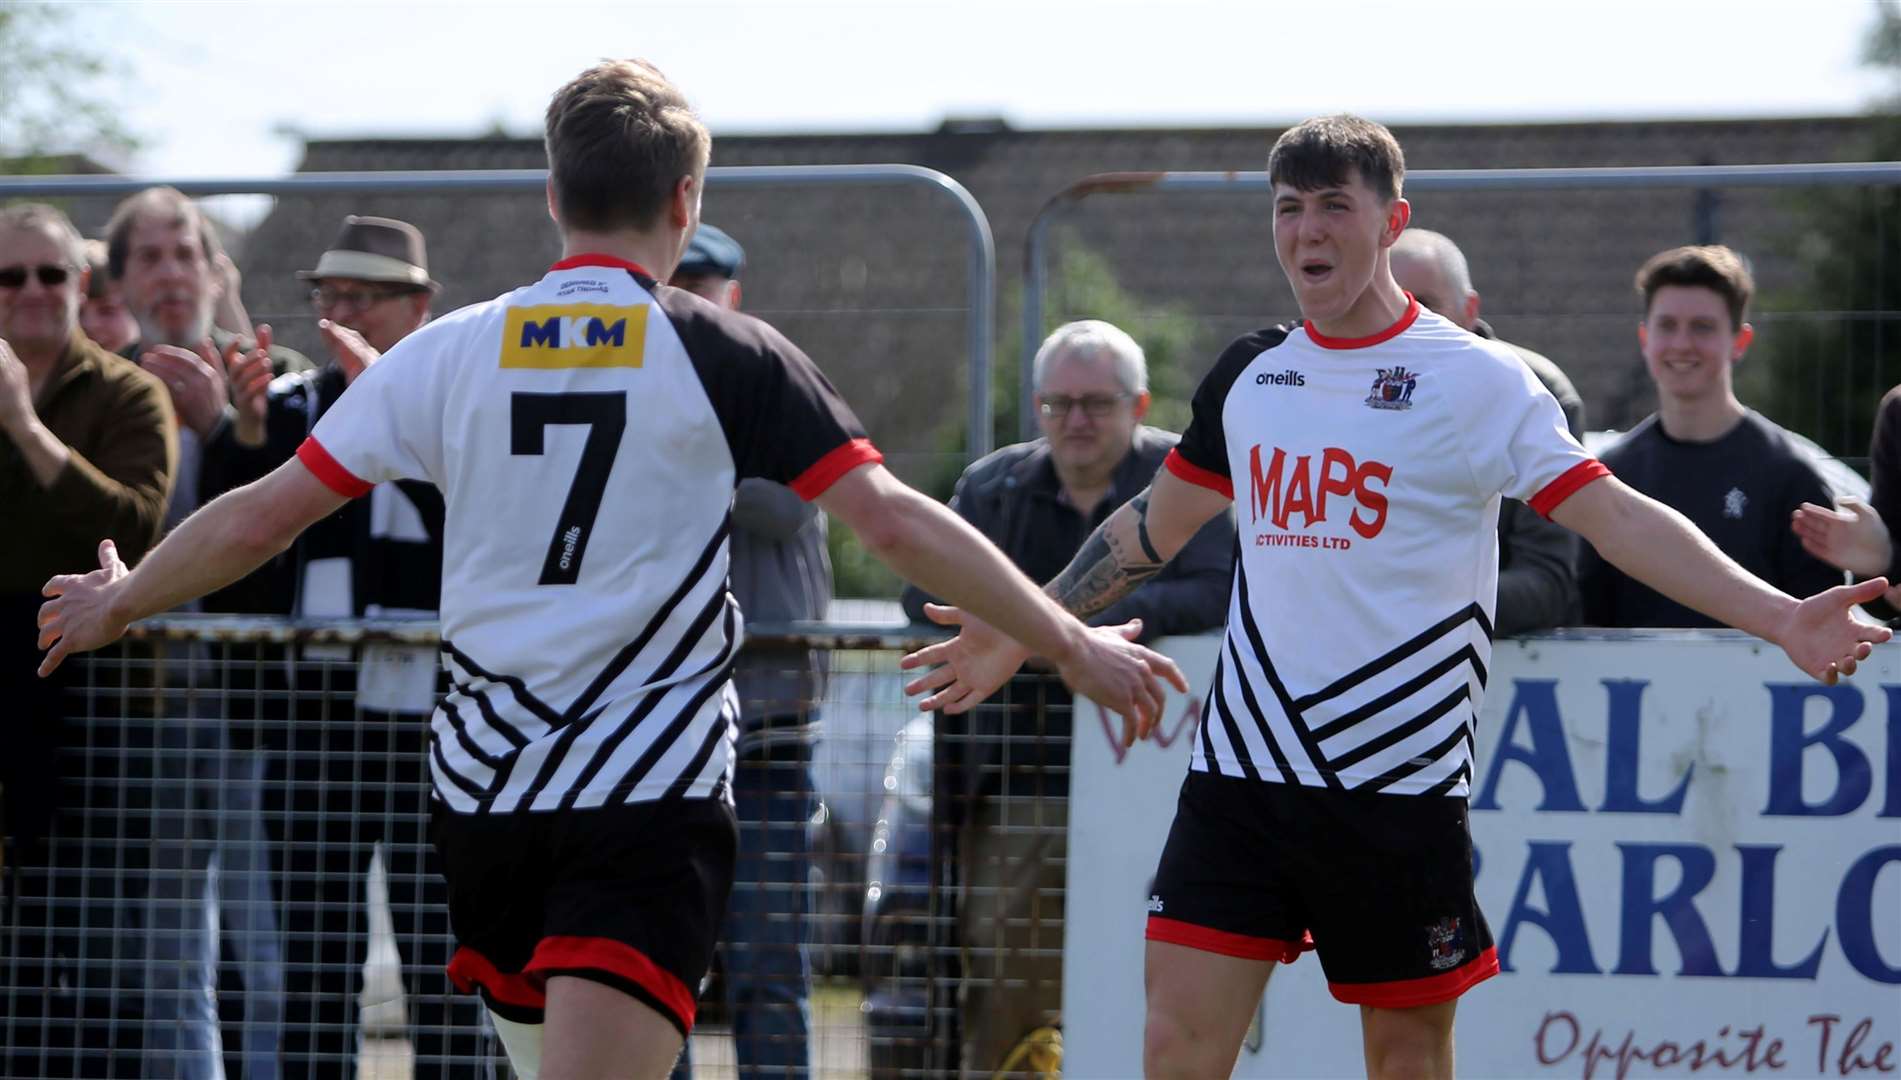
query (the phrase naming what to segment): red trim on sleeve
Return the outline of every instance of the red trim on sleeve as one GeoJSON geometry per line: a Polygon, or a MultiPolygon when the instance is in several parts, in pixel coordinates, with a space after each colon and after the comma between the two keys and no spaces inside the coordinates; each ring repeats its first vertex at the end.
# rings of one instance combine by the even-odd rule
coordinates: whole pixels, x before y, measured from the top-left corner
{"type": "Polygon", "coordinates": [[[681,979],[658,965],[642,952],[622,942],[605,938],[573,936],[551,936],[541,939],[524,971],[545,980],[547,975],[569,970],[584,969],[604,971],[640,986],[668,1009],[685,1032],[691,1033],[696,1011],[695,995],[681,979]]]}
{"type": "Polygon", "coordinates": [[[462,993],[472,993],[479,984],[498,1002],[523,1008],[545,1009],[545,993],[543,981],[521,973],[502,974],[486,956],[466,946],[459,946],[445,969],[449,978],[462,993]]]}
{"type": "Polygon", "coordinates": [[[1551,512],[1572,495],[1596,479],[1611,475],[1611,471],[1598,459],[1588,459],[1575,465],[1549,483],[1528,501],[1528,505],[1542,516],[1549,518],[1551,512]]]}
{"type": "Polygon", "coordinates": [[[1374,335],[1357,338],[1339,338],[1329,337],[1319,332],[1311,321],[1302,321],[1305,331],[1314,343],[1328,349],[1359,349],[1379,344],[1400,335],[1415,322],[1420,312],[1420,304],[1407,292],[1408,306],[1397,322],[1374,335]]]}
{"type": "Polygon", "coordinates": [[[1438,1004],[1455,999],[1480,982],[1500,973],[1500,968],[1495,946],[1456,969],[1425,978],[1376,983],[1329,983],[1329,991],[1339,1002],[1386,1008],[1411,1008],[1438,1004]]]}
{"type": "Polygon", "coordinates": [[[816,499],[847,473],[861,465],[881,463],[885,458],[868,438],[856,438],[830,451],[788,484],[801,498],[809,502],[816,499]]]}
{"type": "Polygon", "coordinates": [[[636,273],[651,280],[659,280],[650,271],[636,263],[613,256],[597,253],[583,253],[564,258],[551,265],[550,272],[590,266],[610,267],[628,270],[636,273]]]}
{"type": "Polygon", "coordinates": [[[364,496],[372,490],[373,485],[358,478],[342,465],[312,436],[308,436],[296,451],[296,456],[319,481],[339,495],[352,499],[364,496]]]}
{"type": "Polygon", "coordinates": [[[1147,920],[1146,939],[1244,959],[1292,964],[1305,952],[1315,947],[1309,933],[1299,943],[1221,931],[1186,922],[1150,915],[1147,920]]]}
{"type": "Polygon", "coordinates": [[[1171,448],[1163,463],[1170,473],[1185,481],[1220,493],[1230,499],[1234,498],[1231,480],[1216,473],[1189,462],[1177,449],[1171,448]]]}

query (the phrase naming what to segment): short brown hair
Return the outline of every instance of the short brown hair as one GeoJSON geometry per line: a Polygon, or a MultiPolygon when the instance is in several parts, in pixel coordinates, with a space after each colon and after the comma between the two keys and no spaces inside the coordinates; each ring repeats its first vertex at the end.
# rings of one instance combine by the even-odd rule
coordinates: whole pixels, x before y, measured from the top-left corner
{"type": "Polygon", "coordinates": [[[142,190],[118,203],[106,227],[107,267],[113,281],[123,280],[129,252],[131,230],[140,218],[152,217],[174,224],[195,226],[207,265],[215,267],[217,255],[222,252],[222,246],[199,207],[177,189],[167,186],[156,186],[142,190]]]}
{"type": "Polygon", "coordinates": [[[1346,184],[1354,173],[1387,204],[1400,197],[1405,171],[1403,152],[1391,132],[1382,125],[1348,113],[1310,119],[1284,132],[1276,142],[1267,161],[1270,184],[1284,183],[1304,192],[1346,184]]]}
{"type": "Polygon", "coordinates": [[[1667,286],[1697,287],[1712,290],[1725,300],[1731,319],[1731,330],[1743,327],[1755,288],[1752,276],[1743,258],[1733,250],[1723,245],[1693,245],[1675,248],[1660,253],[1647,260],[1635,275],[1635,286],[1643,301],[1645,318],[1649,315],[1656,291],[1667,286]]]}
{"type": "Polygon", "coordinates": [[[50,235],[60,247],[74,270],[84,269],[86,265],[83,239],[66,214],[56,207],[44,203],[29,202],[10,205],[0,210],[0,227],[15,230],[36,230],[50,235]]]}
{"type": "Polygon", "coordinates": [[[658,219],[680,178],[703,173],[710,155],[710,135],[678,89],[655,67],[643,60],[611,60],[593,66],[556,92],[546,112],[545,141],[556,211],[565,226],[590,230],[649,227],[658,219]]]}

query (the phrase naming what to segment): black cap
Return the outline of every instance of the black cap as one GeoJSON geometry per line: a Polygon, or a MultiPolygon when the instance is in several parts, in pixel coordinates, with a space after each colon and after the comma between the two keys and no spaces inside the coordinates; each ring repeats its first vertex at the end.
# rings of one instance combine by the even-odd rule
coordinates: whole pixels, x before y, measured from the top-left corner
{"type": "Polygon", "coordinates": [[[744,251],[740,245],[721,229],[706,223],[701,223],[675,270],[676,275],[711,275],[737,280],[745,264],[744,251]]]}

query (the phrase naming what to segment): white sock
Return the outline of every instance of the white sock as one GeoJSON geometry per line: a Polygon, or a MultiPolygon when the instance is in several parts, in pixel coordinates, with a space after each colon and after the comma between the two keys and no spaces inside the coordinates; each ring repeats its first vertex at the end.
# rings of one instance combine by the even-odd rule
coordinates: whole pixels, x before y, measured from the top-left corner
{"type": "Polygon", "coordinates": [[[544,1025],[513,1022],[489,1010],[488,1015],[505,1049],[518,1080],[538,1080],[542,1054],[544,1025]]]}

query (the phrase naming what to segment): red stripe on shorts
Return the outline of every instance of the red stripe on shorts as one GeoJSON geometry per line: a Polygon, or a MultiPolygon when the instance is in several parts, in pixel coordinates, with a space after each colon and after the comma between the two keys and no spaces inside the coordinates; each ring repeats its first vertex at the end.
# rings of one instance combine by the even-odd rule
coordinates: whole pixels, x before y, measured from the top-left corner
{"type": "Polygon", "coordinates": [[[644,989],[671,1012],[684,1031],[690,1032],[696,1013],[695,995],[682,980],[659,966],[643,953],[625,943],[606,938],[567,936],[551,936],[541,939],[524,971],[545,980],[547,975],[577,970],[597,970],[622,978],[644,989]]]}
{"type": "Polygon", "coordinates": [[[1477,984],[1499,973],[1500,967],[1495,947],[1489,948],[1460,967],[1431,977],[1376,983],[1329,983],[1329,991],[1339,1002],[1386,1008],[1411,1008],[1438,1004],[1455,999],[1477,984]]]}
{"type": "Polygon", "coordinates": [[[483,988],[498,1002],[524,1008],[545,1009],[545,994],[543,981],[522,973],[504,974],[484,955],[466,946],[459,946],[445,969],[456,988],[464,993],[473,993],[477,985],[483,988]]]}
{"type": "Polygon", "coordinates": [[[1147,921],[1146,939],[1249,960],[1274,961],[1291,964],[1305,951],[1313,948],[1312,937],[1306,934],[1299,943],[1221,931],[1173,919],[1150,915],[1147,921]]]}

